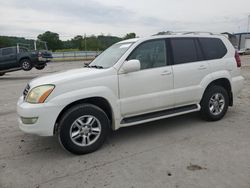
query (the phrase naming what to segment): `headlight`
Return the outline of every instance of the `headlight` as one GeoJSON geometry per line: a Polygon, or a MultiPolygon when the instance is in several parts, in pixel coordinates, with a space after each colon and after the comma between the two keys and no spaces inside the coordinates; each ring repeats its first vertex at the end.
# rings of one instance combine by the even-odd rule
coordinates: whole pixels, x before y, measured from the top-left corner
{"type": "Polygon", "coordinates": [[[44,102],[51,93],[55,87],[54,85],[42,85],[34,88],[29,92],[27,97],[26,98],[26,102],[31,103],[44,103],[44,102]]]}

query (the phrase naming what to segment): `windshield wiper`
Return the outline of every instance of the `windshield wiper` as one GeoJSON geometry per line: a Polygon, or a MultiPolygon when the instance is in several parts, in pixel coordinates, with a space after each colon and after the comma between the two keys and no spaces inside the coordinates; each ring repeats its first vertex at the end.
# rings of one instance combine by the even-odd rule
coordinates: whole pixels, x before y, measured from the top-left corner
{"type": "Polygon", "coordinates": [[[86,65],[83,67],[92,68],[103,69],[104,67],[103,66],[93,65],[86,65]]]}

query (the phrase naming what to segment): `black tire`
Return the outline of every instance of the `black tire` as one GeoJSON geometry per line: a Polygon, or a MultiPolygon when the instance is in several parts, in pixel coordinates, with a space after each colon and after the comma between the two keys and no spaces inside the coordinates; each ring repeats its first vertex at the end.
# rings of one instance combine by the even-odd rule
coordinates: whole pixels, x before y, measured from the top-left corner
{"type": "Polygon", "coordinates": [[[38,70],[43,70],[44,69],[46,65],[41,65],[34,67],[38,70]]]}
{"type": "Polygon", "coordinates": [[[32,69],[33,67],[33,66],[30,60],[28,59],[22,59],[20,62],[21,67],[24,71],[28,71],[32,69]]]}
{"type": "Polygon", "coordinates": [[[5,75],[5,73],[0,73],[0,77],[1,76],[5,75]]]}
{"type": "MultiPolygon", "coordinates": [[[[72,107],[64,113],[62,118],[59,123],[58,132],[58,137],[59,141],[64,148],[70,152],[78,155],[90,153],[95,151],[101,147],[108,135],[110,127],[110,123],[108,118],[106,114],[103,110],[96,106],[91,104],[80,104],[72,107]],[[73,129],[80,131],[78,132],[84,131],[79,129],[78,130],[79,123],[76,127],[75,124],[76,120],[79,120],[79,118],[85,118],[85,116],[95,117],[97,121],[93,123],[94,128],[96,128],[99,121],[99,129],[100,131],[99,136],[96,136],[96,140],[94,139],[91,141],[95,141],[89,145],[81,146],[78,144],[83,144],[83,139],[86,145],[86,143],[87,143],[85,139],[86,135],[84,134],[92,134],[90,133],[77,133],[80,134],[74,137],[76,138],[80,136],[79,138],[75,140],[71,138],[73,134],[73,129]]],[[[90,135],[89,138],[94,138],[95,135],[90,135]]],[[[87,123],[82,126],[82,130],[85,126],[86,127],[87,123]]],[[[92,130],[89,131],[92,132],[92,130]]]]}
{"type": "Polygon", "coordinates": [[[212,86],[207,89],[204,94],[201,103],[201,114],[202,118],[208,121],[217,121],[223,118],[226,113],[228,109],[229,103],[229,97],[227,92],[223,87],[214,85],[216,86],[212,86]],[[223,103],[218,101],[221,101],[224,100],[224,105],[222,105],[223,103]],[[217,98],[216,100],[216,94],[220,94],[218,95],[217,96],[218,100],[217,98]],[[211,101],[215,101],[214,103],[211,101]],[[212,109],[214,110],[209,110],[212,109]]]}

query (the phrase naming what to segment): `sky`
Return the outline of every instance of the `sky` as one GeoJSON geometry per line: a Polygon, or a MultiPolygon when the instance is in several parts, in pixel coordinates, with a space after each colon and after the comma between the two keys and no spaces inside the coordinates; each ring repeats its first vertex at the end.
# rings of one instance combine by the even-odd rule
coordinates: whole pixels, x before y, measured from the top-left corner
{"type": "Polygon", "coordinates": [[[0,0],[0,35],[16,36],[34,39],[40,34],[46,31],[51,31],[59,34],[61,40],[66,40],[72,38],[77,35],[97,35],[101,34],[118,36],[122,37],[127,33],[134,32],[141,37],[145,37],[161,31],[208,31],[217,33],[222,32],[247,32],[248,16],[250,13],[250,0],[239,0],[235,1],[223,0],[135,0],[44,0],[0,0]]]}

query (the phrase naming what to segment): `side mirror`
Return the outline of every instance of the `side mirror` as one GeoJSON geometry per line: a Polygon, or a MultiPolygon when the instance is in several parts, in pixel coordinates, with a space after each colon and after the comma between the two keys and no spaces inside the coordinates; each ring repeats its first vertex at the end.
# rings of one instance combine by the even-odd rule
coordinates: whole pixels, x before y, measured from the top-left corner
{"type": "Polygon", "coordinates": [[[122,73],[127,73],[139,71],[141,69],[141,65],[139,60],[135,59],[130,60],[125,62],[124,63],[122,67],[122,73]]]}

